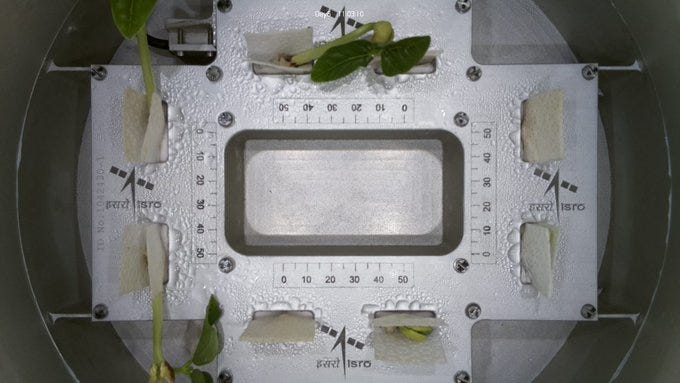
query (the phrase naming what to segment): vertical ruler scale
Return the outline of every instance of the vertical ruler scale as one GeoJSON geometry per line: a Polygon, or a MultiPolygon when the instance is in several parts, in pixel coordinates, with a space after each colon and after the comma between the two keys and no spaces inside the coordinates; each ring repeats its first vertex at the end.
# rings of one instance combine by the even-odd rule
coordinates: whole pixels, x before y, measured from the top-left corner
{"type": "Polygon", "coordinates": [[[216,128],[215,124],[205,124],[192,130],[192,172],[191,176],[192,194],[192,258],[194,263],[214,263],[217,253],[217,161],[216,128]]]}
{"type": "Polygon", "coordinates": [[[497,229],[496,224],[498,207],[497,202],[497,177],[496,126],[492,123],[473,123],[471,129],[471,155],[470,164],[471,186],[470,223],[471,237],[471,263],[496,263],[497,255],[497,229]]]}

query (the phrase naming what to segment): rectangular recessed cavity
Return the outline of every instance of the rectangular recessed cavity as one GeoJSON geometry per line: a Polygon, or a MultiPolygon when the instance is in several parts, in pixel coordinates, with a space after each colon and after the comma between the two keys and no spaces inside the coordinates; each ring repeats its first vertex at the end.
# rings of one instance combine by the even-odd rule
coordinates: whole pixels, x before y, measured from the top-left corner
{"type": "MultiPolygon", "coordinates": [[[[306,75],[311,73],[313,66],[310,64],[297,67],[284,67],[273,63],[269,64],[253,63],[252,68],[253,72],[258,75],[306,75]]],[[[414,66],[405,73],[410,75],[419,74],[431,74],[436,72],[437,68],[437,53],[428,53],[414,66]]],[[[376,74],[380,75],[384,74],[382,69],[380,60],[376,58],[369,66],[376,74]]]]}
{"type": "Polygon", "coordinates": [[[434,311],[422,310],[382,310],[374,313],[374,320],[373,324],[379,327],[392,326],[418,326],[425,325],[422,323],[427,323],[426,325],[431,326],[439,321],[434,311]],[[390,323],[393,318],[395,319],[395,324],[390,323]],[[405,320],[402,324],[400,320],[405,320]],[[414,323],[409,322],[413,319],[414,323]],[[423,322],[418,322],[419,320],[423,320],[423,322]],[[385,324],[381,324],[382,321],[385,324]]]}
{"type": "Polygon", "coordinates": [[[262,319],[262,318],[278,316],[284,314],[293,315],[314,320],[315,316],[313,312],[308,310],[259,310],[253,312],[252,318],[253,320],[258,319],[262,319]]]}
{"type": "Polygon", "coordinates": [[[461,144],[453,134],[438,130],[406,131],[246,131],[233,136],[226,149],[226,236],[232,247],[247,255],[400,255],[404,254],[442,255],[454,250],[462,236],[463,172],[463,156],[461,144]]]}

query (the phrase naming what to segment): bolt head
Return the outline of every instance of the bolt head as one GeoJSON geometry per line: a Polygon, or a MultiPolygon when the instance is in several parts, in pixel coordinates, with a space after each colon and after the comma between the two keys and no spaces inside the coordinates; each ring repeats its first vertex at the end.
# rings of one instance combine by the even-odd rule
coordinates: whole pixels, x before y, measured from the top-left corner
{"type": "Polygon", "coordinates": [[[215,82],[219,81],[222,77],[223,73],[220,67],[216,66],[210,66],[206,71],[206,76],[210,82],[215,82]]]}
{"type": "Polygon", "coordinates": [[[223,257],[218,263],[218,267],[221,272],[225,273],[229,273],[234,270],[235,266],[235,262],[232,258],[228,257],[223,257]]]}
{"type": "Polygon", "coordinates": [[[478,66],[472,66],[467,69],[466,74],[469,80],[475,82],[479,80],[482,76],[482,68],[478,66]]]}
{"type": "Polygon", "coordinates": [[[108,73],[106,68],[98,65],[99,66],[92,66],[91,69],[91,76],[94,80],[98,81],[102,81],[106,78],[108,73]]]}
{"type": "Polygon", "coordinates": [[[595,318],[597,314],[597,310],[594,306],[590,304],[585,304],[581,309],[581,314],[584,319],[591,319],[595,318]]]}
{"type": "Polygon", "coordinates": [[[466,316],[470,319],[474,320],[478,319],[481,315],[481,308],[478,304],[474,303],[472,303],[467,306],[465,310],[466,316]]]}
{"type": "Polygon", "coordinates": [[[464,127],[468,125],[469,121],[469,116],[464,112],[458,112],[454,117],[454,123],[459,127],[464,127]]]}
{"type": "Polygon", "coordinates": [[[582,74],[585,79],[589,81],[595,79],[598,75],[598,71],[599,71],[597,66],[589,65],[585,65],[582,70],[582,74]]]}
{"type": "Polygon", "coordinates": [[[469,373],[465,371],[459,371],[455,374],[454,378],[454,382],[457,383],[470,383],[471,381],[469,373]]]}
{"type": "Polygon", "coordinates": [[[468,12],[471,8],[471,0],[457,0],[455,5],[455,9],[461,14],[464,14],[468,12]]]}
{"type": "Polygon", "coordinates": [[[459,258],[455,260],[454,265],[454,270],[458,273],[465,273],[469,268],[470,266],[469,261],[463,258],[459,258]]]}
{"type": "Polygon", "coordinates": [[[227,12],[231,11],[233,5],[231,0],[218,0],[217,5],[218,10],[223,13],[227,13],[227,12]]]}
{"type": "Polygon", "coordinates": [[[234,122],[235,118],[233,114],[230,112],[222,112],[218,117],[218,124],[224,128],[228,128],[232,126],[234,122]]]}
{"type": "Polygon", "coordinates": [[[101,304],[98,304],[93,308],[92,315],[95,319],[100,320],[105,319],[108,315],[108,307],[104,304],[99,303],[101,304]]]}
{"type": "Polygon", "coordinates": [[[220,372],[218,376],[218,383],[233,383],[233,377],[230,371],[225,369],[220,372]]]}

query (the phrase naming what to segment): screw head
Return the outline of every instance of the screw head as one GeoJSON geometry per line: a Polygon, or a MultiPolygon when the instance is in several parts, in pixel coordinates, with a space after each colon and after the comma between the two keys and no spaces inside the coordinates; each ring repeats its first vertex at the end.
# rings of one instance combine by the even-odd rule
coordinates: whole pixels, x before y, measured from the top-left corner
{"type": "Polygon", "coordinates": [[[454,265],[454,269],[456,272],[461,274],[466,272],[469,268],[470,266],[469,261],[463,258],[459,258],[455,260],[454,265]]]}
{"type": "Polygon", "coordinates": [[[454,123],[459,127],[464,127],[468,125],[469,121],[469,116],[464,112],[458,112],[454,117],[454,123]]]}
{"type": "Polygon", "coordinates": [[[469,80],[475,82],[479,80],[482,76],[482,68],[478,66],[472,66],[467,69],[466,74],[469,80]]]}
{"type": "Polygon", "coordinates": [[[467,371],[460,371],[456,372],[456,375],[454,375],[453,380],[456,383],[470,383],[470,373],[469,375],[467,371]]]}
{"type": "Polygon", "coordinates": [[[230,257],[223,257],[218,263],[218,267],[222,273],[229,273],[233,271],[235,267],[235,261],[230,257]]]}
{"type": "Polygon", "coordinates": [[[465,371],[459,371],[455,374],[454,378],[454,382],[457,383],[470,383],[471,381],[469,373],[465,371]]]}
{"type": "Polygon", "coordinates": [[[597,310],[593,305],[589,304],[585,304],[581,309],[581,314],[584,319],[591,319],[595,318],[597,314],[597,310]]]}
{"type": "Polygon", "coordinates": [[[222,77],[223,73],[220,67],[214,65],[209,67],[206,71],[206,76],[210,82],[215,82],[219,81],[222,77]]]}
{"type": "Polygon", "coordinates": [[[102,81],[106,78],[108,73],[106,68],[103,66],[97,65],[91,67],[91,76],[94,80],[98,81],[102,81]]]}
{"type": "Polygon", "coordinates": [[[481,308],[478,304],[474,303],[470,303],[466,308],[465,310],[466,316],[470,319],[474,320],[478,319],[481,315],[481,308]]]}
{"type": "Polygon", "coordinates": [[[582,70],[582,74],[585,79],[589,81],[595,79],[598,75],[599,70],[597,66],[591,65],[585,65],[582,70]]]}
{"type": "Polygon", "coordinates": [[[99,304],[95,305],[94,309],[93,307],[92,315],[95,319],[100,320],[105,319],[108,315],[108,307],[104,304],[99,304]]]}
{"type": "Polygon", "coordinates": [[[468,12],[471,8],[471,0],[456,0],[455,8],[460,14],[464,14],[468,12]]]}
{"type": "Polygon", "coordinates": [[[226,369],[220,372],[217,379],[218,383],[233,383],[233,377],[230,371],[226,369]]]}
{"type": "Polygon", "coordinates": [[[218,124],[223,127],[227,128],[231,127],[234,123],[235,118],[233,114],[230,112],[226,111],[221,113],[218,117],[218,124]]]}
{"type": "Polygon", "coordinates": [[[232,1],[230,0],[218,0],[217,5],[218,10],[223,13],[227,13],[227,12],[231,11],[232,7],[232,1]]]}

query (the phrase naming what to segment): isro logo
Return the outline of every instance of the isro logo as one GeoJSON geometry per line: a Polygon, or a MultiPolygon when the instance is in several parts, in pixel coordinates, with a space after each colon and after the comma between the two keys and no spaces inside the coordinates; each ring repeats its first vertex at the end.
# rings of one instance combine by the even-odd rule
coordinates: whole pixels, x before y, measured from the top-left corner
{"type": "Polygon", "coordinates": [[[325,324],[319,328],[322,332],[336,339],[336,341],[330,351],[334,351],[338,348],[340,348],[342,359],[338,358],[329,358],[317,360],[317,369],[324,368],[339,368],[342,363],[343,373],[346,379],[347,373],[347,369],[358,368],[371,368],[372,364],[371,360],[352,360],[347,358],[347,344],[359,350],[363,350],[365,346],[364,343],[346,335],[346,328],[344,327],[339,332],[325,324]]]}
{"type": "Polygon", "coordinates": [[[361,28],[364,24],[356,20],[357,17],[363,17],[364,11],[348,10],[344,6],[341,11],[334,10],[324,5],[315,13],[317,17],[331,18],[336,20],[331,30],[332,33],[336,28],[340,27],[340,31],[342,36],[346,35],[346,27],[348,26],[356,28],[361,28]]]}
{"type": "Polygon", "coordinates": [[[141,178],[136,178],[134,168],[129,172],[119,169],[113,165],[110,170],[110,173],[118,176],[126,180],[121,191],[130,186],[133,191],[135,187],[134,184],[135,184],[148,190],[153,190],[155,186],[154,184],[145,180],[141,178]]]}
{"type": "Polygon", "coordinates": [[[558,220],[559,220],[561,211],[583,211],[587,209],[584,203],[565,203],[560,201],[561,194],[560,190],[563,189],[571,194],[577,194],[579,187],[571,182],[561,179],[559,169],[554,175],[540,169],[536,168],[533,173],[533,175],[544,180],[549,182],[548,186],[544,193],[546,195],[551,192],[554,194],[554,203],[547,204],[535,203],[529,204],[530,211],[549,211],[556,210],[558,220]]]}
{"type": "Polygon", "coordinates": [[[129,171],[121,169],[115,166],[111,166],[109,173],[124,180],[122,187],[120,190],[121,193],[128,189],[129,189],[131,198],[124,201],[106,201],[106,209],[128,209],[131,201],[133,215],[136,214],[136,208],[162,208],[162,201],[145,200],[143,201],[137,199],[138,187],[149,191],[153,191],[156,185],[142,178],[136,176],[136,172],[134,167],[129,171]]]}

